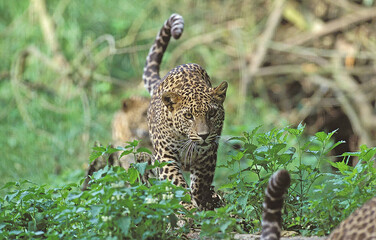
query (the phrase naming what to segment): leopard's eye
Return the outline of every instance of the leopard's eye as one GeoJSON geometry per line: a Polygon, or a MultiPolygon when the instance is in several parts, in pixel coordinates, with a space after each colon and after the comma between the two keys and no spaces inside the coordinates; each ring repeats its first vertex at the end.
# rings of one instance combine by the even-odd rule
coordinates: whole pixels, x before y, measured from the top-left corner
{"type": "Polygon", "coordinates": [[[193,115],[190,113],[184,113],[183,115],[186,119],[190,120],[193,119],[193,115]]]}
{"type": "Polygon", "coordinates": [[[209,116],[209,118],[211,118],[215,116],[216,114],[216,113],[215,109],[211,109],[208,114],[209,116]]]}

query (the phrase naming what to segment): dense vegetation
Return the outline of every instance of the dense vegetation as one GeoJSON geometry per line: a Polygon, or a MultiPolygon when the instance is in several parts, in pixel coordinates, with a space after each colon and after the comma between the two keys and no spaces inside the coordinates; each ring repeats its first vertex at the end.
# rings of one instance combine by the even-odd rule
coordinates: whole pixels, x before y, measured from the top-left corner
{"type": "MultiPolygon", "coordinates": [[[[96,237],[102,238],[119,239],[125,237],[135,239],[144,239],[157,236],[164,239],[177,237],[189,233],[190,228],[202,228],[200,235],[223,238],[237,232],[254,232],[260,230],[263,197],[267,181],[273,172],[282,168],[288,169],[292,177],[292,183],[287,197],[283,224],[285,228],[305,234],[325,235],[364,201],[374,196],[376,187],[376,170],[373,166],[373,157],[376,153],[376,148],[369,148],[362,146],[360,152],[343,154],[344,160],[333,164],[328,158],[328,153],[342,142],[334,143],[330,140],[334,132],[327,134],[321,131],[306,141],[301,139],[305,127],[300,125],[297,129],[293,128],[275,129],[269,132],[259,133],[257,128],[241,137],[233,139],[240,141],[242,148],[233,152],[227,162],[219,167],[234,169],[234,173],[228,177],[228,183],[219,187],[226,201],[226,206],[215,210],[196,213],[187,211],[180,205],[180,201],[190,201],[186,190],[175,186],[168,181],[159,181],[152,178],[146,186],[139,181],[147,168],[162,166],[157,163],[149,167],[142,163],[136,164],[127,171],[118,167],[106,167],[93,175],[90,190],[81,192],[79,183],[67,184],[59,188],[36,184],[29,181],[9,182],[3,188],[8,192],[0,202],[1,212],[0,235],[5,238],[24,237],[72,238],[89,239],[96,237]],[[322,161],[328,161],[339,170],[339,174],[326,173],[319,169],[322,161]],[[359,157],[359,163],[353,168],[345,163],[349,156],[359,157]]],[[[109,147],[96,147],[92,157],[120,150],[109,147]]],[[[134,149],[134,142],[125,149],[134,149]]]]}
{"type": "MultiPolygon", "coordinates": [[[[375,150],[375,137],[374,85],[375,17],[374,1],[273,1],[159,1],[43,0],[0,1],[0,105],[0,149],[3,155],[0,161],[0,238],[28,237],[57,239],[64,238],[147,238],[153,236],[172,238],[188,233],[191,226],[202,228],[201,235],[223,237],[234,232],[256,232],[260,230],[261,209],[264,189],[269,176],[277,169],[286,168],[291,172],[293,181],[287,197],[284,218],[284,228],[304,234],[325,235],[354,209],[376,194],[375,150]],[[162,23],[173,12],[179,12],[185,19],[185,29],[181,40],[171,42],[162,65],[162,72],[181,63],[195,62],[205,67],[215,85],[226,79],[230,85],[225,103],[226,119],[214,184],[228,204],[218,210],[192,214],[181,207],[178,201],[187,200],[186,191],[167,182],[154,180],[147,186],[140,184],[138,180],[146,165],[136,166],[127,172],[119,168],[106,168],[95,174],[90,190],[83,193],[80,189],[94,141],[98,140],[105,145],[111,141],[110,123],[123,98],[135,95],[148,95],[141,83],[142,70],[148,49],[162,23]],[[175,228],[178,219],[190,218],[182,228],[175,228]],[[326,30],[325,34],[315,31],[316,27],[326,30]],[[348,134],[345,142],[340,141],[344,133],[348,134]],[[347,164],[356,158],[359,164],[347,164]],[[339,149],[333,158],[333,150],[339,149]]],[[[95,149],[93,156],[117,150],[105,147],[95,149]]]]}

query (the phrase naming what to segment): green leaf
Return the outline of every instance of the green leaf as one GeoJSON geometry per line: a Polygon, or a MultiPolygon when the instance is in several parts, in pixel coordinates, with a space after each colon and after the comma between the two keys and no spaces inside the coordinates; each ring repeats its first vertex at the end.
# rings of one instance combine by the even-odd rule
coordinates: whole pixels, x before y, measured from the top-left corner
{"type": "Polygon", "coordinates": [[[134,140],[131,142],[125,142],[127,143],[131,146],[133,147],[137,147],[139,143],[139,141],[138,140],[134,140]]]}
{"type": "Polygon", "coordinates": [[[28,222],[28,231],[33,232],[37,230],[36,223],[34,219],[28,222]]]}
{"type": "Polygon", "coordinates": [[[142,175],[144,175],[146,169],[147,169],[148,164],[147,162],[143,162],[141,163],[136,163],[132,165],[138,170],[138,172],[142,175]]]}
{"type": "Polygon", "coordinates": [[[334,134],[335,133],[339,130],[337,129],[333,131],[329,133],[328,132],[327,139],[330,139],[334,134]]]}
{"type": "Polygon", "coordinates": [[[347,143],[344,141],[340,141],[336,142],[334,145],[333,143],[333,147],[332,145],[328,150],[328,152],[332,150],[339,145],[343,143],[347,143]]]}
{"type": "MultiPolygon", "coordinates": [[[[223,185],[219,187],[219,190],[227,189],[231,189],[237,186],[237,183],[235,182],[229,182],[231,183],[223,184],[223,185]]],[[[237,173],[236,175],[238,175],[237,173]]]]}
{"type": "Polygon", "coordinates": [[[122,217],[116,220],[117,225],[118,225],[121,230],[122,233],[126,236],[128,236],[129,232],[129,230],[131,223],[131,217],[127,216],[123,217],[122,217]]]}
{"type": "Polygon", "coordinates": [[[242,208],[244,208],[247,204],[248,199],[248,195],[244,196],[240,196],[237,201],[242,208]]]}
{"type": "Polygon", "coordinates": [[[101,212],[103,207],[101,206],[97,206],[93,205],[95,206],[91,206],[91,213],[93,217],[97,217],[101,212]]]}
{"type": "Polygon", "coordinates": [[[106,150],[107,155],[108,154],[110,154],[120,151],[119,149],[110,147],[106,150]]]}
{"type": "Polygon", "coordinates": [[[376,148],[369,149],[366,147],[365,151],[364,149],[365,153],[363,156],[364,161],[369,161],[375,156],[376,152],[376,148]]]}
{"type": "Polygon", "coordinates": [[[317,132],[315,135],[320,142],[324,142],[327,138],[327,134],[324,132],[317,132]]]}
{"type": "Polygon", "coordinates": [[[89,162],[92,163],[93,161],[101,156],[102,156],[103,152],[95,151],[93,153],[92,151],[89,157],[89,162]]]}
{"type": "Polygon", "coordinates": [[[174,215],[173,213],[169,215],[169,218],[172,229],[176,228],[177,227],[178,227],[177,223],[179,219],[177,218],[175,214],[174,215]]]}
{"type": "Polygon", "coordinates": [[[271,153],[276,154],[284,148],[286,147],[286,144],[278,143],[280,144],[277,144],[273,145],[271,149],[270,150],[271,153]]]}
{"type": "Polygon", "coordinates": [[[1,190],[7,188],[13,187],[14,186],[19,186],[19,182],[7,182],[1,189],[1,190]]]}
{"type": "Polygon", "coordinates": [[[135,183],[135,182],[138,178],[139,174],[138,170],[137,170],[134,168],[129,168],[128,171],[129,183],[131,184],[135,183]]]}
{"type": "Polygon", "coordinates": [[[226,221],[220,225],[220,229],[222,233],[226,233],[227,228],[229,227],[232,222],[230,221],[226,221]]]}
{"type": "Polygon", "coordinates": [[[246,143],[244,144],[245,152],[252,154],[257,148],[257,146],[253,144],[249,143],[246,143]]]}
{"type": "Polygon", "coordinates": [[[300,131],[297,129],[290,128],[292,129],[287,129],[287,132],[295,136],[299,136],[300,135],[300,131]]]}
{"type": "Polygon", "coordinates": [[[94,151],[101,152],[101,153],[106,151],[106,147],[100,146],[96,146],[92,148],[94,151]]]}
{"type": "Polygon", "coordinates": [[[128,150],[124,151],[123,153],[121,153],[120,157],[124,157],[123,156],[131,154],[133,151],[134,150],[128,150]]]}
{"type": "Polygon", "coordinates": [[[152,154],[152,153],[149,149],[144,147],[141,147],[137,149],[137,151],[138,153],[143,152],[147,153],[152,154]]]}
{"type": "Polygon", "coordinates": [[[40,236],[44,234],[44,232],[42,231],[38,231],[34,232],[35,237],[36,236],[40,236]]]}

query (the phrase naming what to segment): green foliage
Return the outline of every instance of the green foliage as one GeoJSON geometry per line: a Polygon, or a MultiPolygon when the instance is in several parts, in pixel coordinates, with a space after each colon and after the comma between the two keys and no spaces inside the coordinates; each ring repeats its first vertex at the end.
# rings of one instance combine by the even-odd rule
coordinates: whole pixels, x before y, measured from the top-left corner
{"type": "MultiPolygon", "coordinates": [[[[4,198],[0,199],[0,237],[5,238],[46,238],[57,239],[64,238],[87,239],[97,238],[116,239],[148,239],[156,237],[166,239],[177,238],[188,232],[190,228],[201,228],[200,237],[222,238],[232,238],[234,232],[251,232],[260,231],[263,198],[266,185],[271,174],[281,168],[288,169],[292,178],[292,183],[287,194],[283,224],[285,229],[295,230],[305,235],[325,235],[356,208],[376,194],[376,170],[373,165],[376,148],[361,146],[359,152],[343,154],[343,161],[333,162],[328,158],[328,152],[343,142],[333,143],[331,138],[335,132],[328,133],[320,132],[308,139],[303,138],[304,126],[300,125],[296,128],[273,129],[265,133],[259,133],[260,127],[232,140],[242,142],[242,148],[233,152],[227,163],[218,167],[234,169],[235,173],[228,176],[229,182],[219,187],[228,205],[211,211],[188,211],[179,203],[189,201],[190,197],[186,190],[176,186],[167,180],[163,181],[152,179],[145,185],[140,182],[141,177],[147,170],[162,167],[165,163],[156,162],[152,167],[144,163],[137,163],[126,171],[119,167],[106,167],[94,173],[88,191],[81,192],[76,183],[67,184],[59,188],[36,184],[29,181],[6,183],[2,189],[6,191],[4,198]],[[327,162],[339,170],[336,174],[324,172],[320,166],[327,162]],[[356,157],[359,163],[354,167],[348,166],[347,162],[350,157],[356,157]],[[176,226],[179,219],[183,223],[176,226]]],[[[137,149],[138,141],[134,141],[123,147],[94,147],[90,160],[119,151],[125,154],[135,154],[146,149],[137,149]]]]}
{"type": "Polygon", "coordinates": [[[258,133],[259,127],[241,137],[232,138],[242,143],[243,148],[234,152],[226,164],[219,166],[238,170],[229,177],[230,182],[219,188],[225,191],[225,198],[233,208],[228,212],[239,217],[238,222],[244,223],[244,229],[254,231],[260,231],[264,192],[269,178],[277,169],[288,169],[291,175],[292,181],[287,197],[283,225],[289,229],[299,231],[303,234],[314,234],[323,235],[328,233],[344,218],[343,213],[348,214],[376,194],[375,168],[373,167],[376,148],[361,147],[361,153],[344,153],[345,160],[334,163],[327,157],[331,150],[343,142],[332,143],[331,138],[336,131],[329,133],[319,132],[307,140],[302,137],[305,126],[300,124],[297,128],[290,128],[274,129],[265,133],[258,133]],[[321,169],[324,162],[330,162],[334,167],[339,169],[339,174],[325,173],[321,169]],[[345,159],[351,156],[359,157],[359,164],[355,167],[348,166],[345,159]]]}
{"type": "MultiPolygon", "coordinates": [[[[49,188],[44,185],[40,186],[27,181],[21,182],[9,182],[4,187],[8,192],[0,202],[1,211],[0,216],[0,237],[5,238],[39,237],[54,239],[68,238],[83,239],[102,238],[115,239],[146,239],[156,237],[164,239],[175,238],[187,230],[183,227],[173,231],[167,229],[176,227],[177,218],[174,214],[186,212],[179,201],[189,201],[189,195],[186,194],[186,190],[176,186],[168,181],[153,180],[148,188],[139,182],[140,174],[139,168],[131,168],[127,171],[119,167],[107,167],[93,174],[89,191],[80,192],[77,184],[69,184],[61,188],[49,188]]],[[[114,148],[106,147],[102,153],[114,152],[114,148]]],[[[96,151],[101,150],[97,146],[96,151]]]]}
{"type": "Polygon", "coordinates": [[[314,233],[323,234],[327,233],[334,227],[345,217],[349,215],[360,205],[376,195],[376,175],[375,160],[376,148],[369,148],[364,145],[362,145],[359,152],[349,153],[343,153],[344,160],[337,162],[329,162],[333,167],[337,168],[340,174],[325,173],[326,177],[325,182],[315,186],[315,190],[313,192],[313,196],[309,201],[310,218],[316,219],[316,225],[314,229],[314,233]],[[355,167],[347,166],[347,161],[351,156],[357,158],[358,162],[355,167]]]}

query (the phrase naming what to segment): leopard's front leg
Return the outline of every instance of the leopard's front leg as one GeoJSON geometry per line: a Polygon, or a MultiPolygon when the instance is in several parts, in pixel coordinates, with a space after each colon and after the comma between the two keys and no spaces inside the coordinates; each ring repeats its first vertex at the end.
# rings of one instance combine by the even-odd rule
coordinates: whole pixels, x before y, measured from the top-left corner
{"type": "Polygon", "coordinates": [[[198,159],[198,163],[191,167],[190,173],[191,185],[190,183],[192,202],[197,205],[200,210],[213,210],[214,208],[221,207],[223,203],[220,197],[214,191],[212,184],[215,171],[216,163],[216,154],[208,155],[204,156],[200,159],[198,159]]]}
{"type": "Polygon", "coordinates": [[[166,179],[170,180],[174,185],[180,186],[187,189],[189,187],[188,186],[183,176],[180,165],[175,159],[171,158],[162,158],[158,161],[163,162],[171,162],[164,166],[160,169],[159,178],[163,180],[166,179]]]}
{"type": "MultiPolygon", "coordinates": [[[[169,163],[161,168],[160,167],[159,174],[159,179],[163,180],[167,179],[171,181],[174,185],[180,186],[186,189],[188,189],[188,185],[185,180],[183,174],[182,175],[181,165],[176,159],[173,154],[164,154],[164,157],[160,156],[159,159],[157,158],[160,162],[169,162],[169,163]]],[[[188,210],[192,210],[190,209],[197,207],[192,203],[181,202],[181,204],[188,210]]]]}

